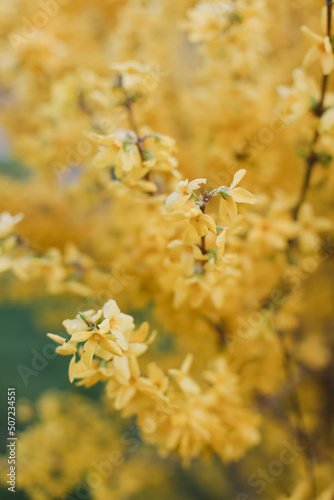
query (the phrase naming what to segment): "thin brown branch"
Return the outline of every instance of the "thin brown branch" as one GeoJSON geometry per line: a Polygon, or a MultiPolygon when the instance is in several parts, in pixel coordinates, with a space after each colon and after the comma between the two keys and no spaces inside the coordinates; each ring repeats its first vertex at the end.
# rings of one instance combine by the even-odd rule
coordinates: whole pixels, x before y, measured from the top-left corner
{"type": "Polygon", "coordinates": [[[305,160],[305,174],[299,197],[297,204],[293,210],[293,219],[297,220],[299,212],[301,206],[305,200],[308,189],[310,184],[311,176],[313,168],[317,162],[317,155],[315,149],[319,136],[318,130],[316,130],[312,141],[310,147],[309,152],[305,160]]]}
{"type": "MultiPolygon", "coordinates": [[[[131,130],[135,133],[137,138],[136,143],[142,162],[146,160],[144,152],[142,145],[143,141],[146,136],[140,137],[138,127],[136,121],[134,117],[133,108],[133,101],[127,92],[123,84],[122,75],[118,74],[117,85],[121,88],[124,95],[124,106],[127,110],[129,123],[131,130]]],[[[149,172],[142,179],[149,181],[150,177],[149,172]]]]}
{"type": "MultiPolygon", "coordinates": [[[[203,196],[203,200],[201,205],[200,208],[203,214],[205,214],[206,207],[210,199],[210,197],[209,193],[205,192],[203,196]]],[[[207,254],[205,236],[202,236],[201,238],[201,242],[200,247],[202,254],[205,255],[207,254]]]]}
{"type": "MultiPolygon", "coordinates": [[[[313,169],[318,161],[318,157],[315,150],[319,137],[319,130],[317,129],[310,144],[309,152],[305,159],[305,173],[298,202],[292,212],[293,219],[297,220],[300,208],[305,200],[308,189],[309,188],[313,169]]],[[[323,75],[321,86],[321,94],[319,102],[314,111],[315,115],[320,118],[323,114],[325,110],[324,106],[324,102],[328,85],[329,75],[323,75]]],[[[332,19],[332,0],[326,0],[327,8],[327,36],[331,39],[332,19]]]]}

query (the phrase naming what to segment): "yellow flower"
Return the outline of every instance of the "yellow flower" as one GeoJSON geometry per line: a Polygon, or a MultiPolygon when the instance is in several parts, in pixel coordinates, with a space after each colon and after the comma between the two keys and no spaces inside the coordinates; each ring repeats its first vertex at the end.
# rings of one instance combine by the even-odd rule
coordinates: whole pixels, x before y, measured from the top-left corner
{"type": "Polygon", "coordinates": [[[176,191],[169,195],[166,201],[165,206],[167,211],[170,212],[180,209],[186,204],[191,197],[194,191],[200,188],[201,184],[206,184],[207,180],[202,178],[191,181],[185,180],[178,183],[176,187],[176,191]]]}
{"type": "Polygon", "coordinates": [[[116,177],[121,178],[124,174],[141,167],[142,165],[142,160],[137,143],[138,139],[134,132],[121,129],[114,132],[114,133],[104,136],[96,134],[92,134],[92,138],[99,144],[99,150],[93,159],[93,163],[96,168],[114,167],[116,177]]]}
{"type": "Polygon", "coordinates": [[[218,249],[217,256],[219,258],[221,258],[224,253],[225,249],[227,234],[227,230],[225,229],[223,229],[216,239],[216,245],[218,249]]]}
{"type": "Polygon", "coordinates": [[[110,332],[115,337],[116,341],[123,351],[128,349],[128,343],[125,336],[134,329],[134,325],[133,318],[129,315],[120,312],[120,310],[115,300],[110,300],[102,307],[103,315],[105,319],[100,323],[98,327],[101,334],[105,334],[110,332]]]}
{"type": "Polygon", "coordinates": [[[295,222],[291,221],[289,217],[285,214],[281,214],[276,211],[272,211],[265,216],[257,214],[247,214],[247,219],[251,222],[252,226],[248,235],[249,242],[256,244],[259,250],[263,244],[263,248],[268,247],[271,249],[280,250],[284,250],[288,244],[288,240],[296,236],[297,232],[297,226],[295,222]]]}
{"type": "Polygon", "coordinates": [[[136,394],[137,392],[137,378],[140,376],[136,369],[133,373],[130,369],[129,374],[129,380],[125,382],[119,382],[113,379],[110,380],[107,385],[107,395],[112,399],[114,399],[114,405],[117,410],[120,410],[126,407],[136,394]]]}
{"type": "MultiPolygon", "coordinates": [[[[174,240],[168,244],[168,248],[173,251],[171,252],[172,258],[175,256],[180,261],[182,271],[185,277],[190,277],[194,274],[195,264],[196,261],[207,261],[207,255],[203,255],[198,245],[192,242],[188,245],[185,241],[179,240],[174,240]]],[[[165,283],[167,282],[163,277],[165,283]]]]}
{"type": "Polygon", "coordinates": [[[188,354],[182,364],[180,369],[170,369],[169,372],[170,374],[178,384],[182,391],[188,394],[200,394],[200,388],[198,384],[189,376],[189,372],[193,361],[193,356],[190,354],[188,354]]]}
{"type": "MultiPolygon", "coordinates": [[[[192,10],[187,11],[188,20],[183,22],[181,26],[185,31],[189,31],[189,40],[195,43],[212,40],[219,35],[227,24],[227,18],[224,18],[219,10],[219,4],[215,5],[207,2],[199,2],[192,10]]],[[[233,12],[234,8],[234,5],[226,2],[221,5],[226,5],[226,12],[233,12]]]]}
{"type": "Polygon", "coordinates": [[[252,204],[256,203],[256,197],[251,193],[245,189],[240,187],[236,187],[244,177],[246,173],[246,169],[241,169],[234,175],[232,183],[229,187],[223,187],[218,189],[218,191],[222,196],[220,201],[219,212],[219,217],[221,222],[224,227],[228,227],[235,224],[237,217],[238,213],[237,208],[237,203],[245,203],[252,204]]]}
{"type": "Polygon", "coordinates": [[[131,333],[129,341],[129,349],[119,358],[115,356],[111,362],[114,378],[108,382],[107,391],[109,396],[115,399],[115,409],[123,409],[128,404],[139,390],[143,390],[148,391],[150,385],[151,391],[155,389],[151,381],[141,376],[141,371],[137,359],[141,355],[145,353],[148,347],[154,340],[156,333],[155,331],[148,337],[149,326],[147,322],[144,322],[139,329],[131,333]]]}
{"type": "Polygon", "coordinates": [[[151,70],[149,66],[145,65],[133,60],[123,62],[111,64],[111,69],[119,73],[122,77],[122,87],[128,91],[135,91],[137,87],[143,88],[144,79],[145,75],[149,75],[151,70]]]}
{"type": "Polygon", "coordinates": [[[212,217],[208,215],[203,213],[200,209],[196,207],[191,213],[191,217],[189,219],[190,224],[186,230],[184,238],[185,242],[190,243],[196,240],[196,237],[203,237],[207,235],[210,230],[213,234],[217,234],[216,225],[212,217]]]}
{"type": "Polygon", "coordinates": [[[0,238],[5,238],[10,235],[14,231],[15,225],[23,219],[24,215],[21,213],[17,214],[13,216],[7,211],[6,212],[2,212],[0,215],[0,238]]]}
{"type": "Polygon", "coordinates": [[[69,343],[85,342],[81,358],[83,365],[87,368],[91,367],[93,357],[98,348],[117,356],[122,356],[122,352],[128,349],[128,343],[125,336],[134,328],[132,317],[121,313],[115,301],[111,300],[104,305],[102,310],[100,310],[96,313],[92,310],[81,313],[73,320],[65,320],[63,323],[68,332],[71,336],[69,343]]]}
{"type": "Polygon", "coordinates": [[[121,382],[125,382],[129,380],[131,376],[131,373],[140,372],[136,358],[145,353],[149,345],[153,342],[156,335],[156,330],[148,337],[149,327],[148,323],[144,322],[139,329],[134,331],[130,334],[128,350],[124,353],[122,357],[113,359],[114,372],[117,379],[121,382]]]}
{"type": "Polygon", "coordinates": [[[304,68],[296,68],[292,74],[293,83],[290,87],[281,85],[277,87],[277,91],[281,99],[280,108],[285,116],[287,121],[295,119],[309,113],[310,107],[310,99],[317,103],[319,101],[320,95],[319,87],[314,78],[307,74],[304,68]]]}
{"type": "Polygon", "coordinates": [[[319,247],[320,241],[319,232],[324,232],[329,231],[333,228],[333,224],[329,219],[322,217],[315,217],[312,207],[309,203],[304,203],[301,207],[299,211],[298,218],[299,228],[298,235],[298,239],[301,250],[305,253],[310,253],[316,251],[319,247]]]}
{"type": "Polygon", "coordinates": [[[326,133],[332,135],[334,135],[334,108],[332,107],[331,107],[324,112],[320,120],[320,128],[322,133],[326,133]]]}
{"type": "Polygon", "coordinates": [[[165,135],[150,132],[143,136],[141,146],[145,160],[142,164],[146,167],[157,172],[163,172],[172,173],[172,176],[179,177],[179,174],[177,170],[178,164],[178,160],[174,155],[177,151],[175,139],[165,135]]]}
{"type": "Polygon", "coordinates": [[[86,338],[86,341],[83,347],[83,351],[81,357],[82,362],[86,368],[90,368],[94,354],[99,346],[104,350],[109,352],[117,356],[122,356],[122,351],[111,335],[95,333],[91,334],[90,332],[85,337],[81,337],[80,340],[84,341],[86,338]]]}
{"type": "Polygon", "coordinates": [[[75,384],[78,386],[84,386],[88,388],[94,385],[100,381],[107,381],[114,373],[112,367],[108,366],[100,366],[100,360],[94,358],[90,369],[87,369],[81,360],[75,365],[75,378],[80,380],[75,384]]]}
{"type": "MultiPolygon", "coordinates": [[[[107,387],[107,392],[108,396],[114,399],[114,407],[119,410],[126,408],[136,395],[141,395],[148,396],[148,401],[165,402],[167,398],[162,394],[167,390],[169,381],[163,371],[154,363],[150,363],[147,368],[147,376],[142,376],[136,359],[135,358],[129,367],[129,376],[127,380],[124,379],[119,381],[113,379],[108,382],[107,387]]],[[[131,409],[128,413],[131,414],[131,409]]]]}
{"type": "Polygon", "coordinates": [[[173,304],[175,308],[179,307],[187,301],[188,305],[193,309],[197,309],[202,305],[204,300],[208,297],[212,290],[209,284],[204,280],[197,274],[185,279],[182,277],[176,281],[174,287],[175,291],[173,304]]]}
{"type": "MultiPolygon", "coordinates": [[[[334,65],[334,56],[332,43],[330,38],[327,34],[322,36],[315,33],[306,26],[302,26],[301,31],[308,36],[313,45],[309,50],[306,55],[302,64],[306,67],[318,60],[320,60],[320,64],[324,75],[328,75],[332,72],[334,65]]],[[[327,10],[325,6],[322,10],[322,14],[321,18],[322,24],[322,28],[323,33],[326,33],[326,24],[327,10]]]]}

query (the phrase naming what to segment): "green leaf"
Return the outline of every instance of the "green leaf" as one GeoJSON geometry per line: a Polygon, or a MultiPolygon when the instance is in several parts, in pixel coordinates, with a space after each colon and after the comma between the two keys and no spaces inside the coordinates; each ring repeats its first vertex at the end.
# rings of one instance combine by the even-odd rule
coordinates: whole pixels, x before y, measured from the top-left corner
{"type": "Polygon", "coordinates": [[[131,94],[129,97],[129,99],[132,103],[136,101],[145,97],[145,94],[140,92],[138,92],[131,94]]]}
{"type": "Polygon", "coordinates": [[[217,192],[221,194],[221,195],[225,200],[230,196],[228,192],[229,187],[224,186],[219,188],[218,187],[217,192]]]}
{"type": "Polygon", "coordinates": [[[130,140],[126,139],[123,143],[122,147],[124,152],[130,153],[128,152],[133,152],[134,145],[132,141],[133,140],[130,140]]]}
{"type": "Polygon", "coordinates": [[[317,161],[321,164],[327,166],[332,162],[333,158],[330,154],[324,151],[317,153],[317,161]]]}
{"type": "Polygon", "coordinates": [[[298,151],[297,152],[297,156],[301,158],[305,159],[307,155],[306,152],[307,151],[300,150],[298,151]]]}
{"type": "Polygon", "coordinates": [[[240,13],[236,12],[232,12],[231,15],[232,22],[233,21],[237,23],[242,23],[243,18],[242,17],[240,13]]]}
{"type": "Polygon", "coordinates": [[[314,112],[319,108],[319,101],[313,96],[311,96],[310,99],[309,111],[314,112]]]}
{"type": "Polygon", "coordinates": [[[217,259],[217,249],[209,249],[208,252],[209,255],[210,253],[216,262],[217,259]]]}
{"type": "Polygon", "coordinates": [[[92,325],[91,323],[85,315],[81,312],[78,313],[81,318],[87,325],[91,327],[92,325]]]}
{"type": "Polygon", "coordinates": [[[148,150],[143,149],[142,151],[141,149],[142,154],[144,158],[144,160],[148,160],[153,159],[156,157],[148,150]]]}

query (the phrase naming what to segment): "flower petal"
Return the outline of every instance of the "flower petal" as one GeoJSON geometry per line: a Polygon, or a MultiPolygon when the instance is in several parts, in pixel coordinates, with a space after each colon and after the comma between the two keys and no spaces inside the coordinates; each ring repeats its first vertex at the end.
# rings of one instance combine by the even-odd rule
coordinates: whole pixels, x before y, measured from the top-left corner
{"type": "Polygon", "coordinates": [[[140,368],[137,360],[135,357],[131,357],[130,359],[129,357],[129,363],[131,376],[134,378],[136,378],[140,377],[140,368]]]}
{"type": "Polygon", "coordinates": [[[171,212],[180,208],[189,200],[190,196],[188,193],[188,195],[184,195],[180,193],[175,192],[168,196],[166,200],[165,205],[167,212],[171,212]]]}
{"type": "Polygon", "coordinates": [[[115,357],[113,361],[113,363],[115,371],[115,375],[122,381],[127,381],[129,380],[131,376],[129,364],[129,360],[126,355],[121,357],[115,357]]]}
{"type": "Polygon", "coordinates": [[[241,180],[242,180],[246,173],[246,170],[244,169],[240,169],[242,170],[237,171],[234,176],[231,184],[230,187],[232,189],[237,185],[238,185],[241,180]]]}
{"type": "Polygon", "coordinates": [[[66,339],[58,335],[50,333],[47,333],[47,336],[52,340],[60,344],[62,344],[66,342],[66,339]]]}
{"type": "Polygon", "coordinates": [[[120,310],[115,300],[111,299],[103,306],[103,314],[105,318],[111,318],[117,316],[120,312],[120,310]]]}
{"type": "Polygon", "coordinates": [[[129,348],[127,354],[130,356],[134,356],[136,357],[141,355],[146,351],[148,347],[146,344],[142,343],[131,343],[129,346],[129,348]]]}
{"type": "Polygon", "coordinates": [[[206,184],[207,180],[208,179],[202,178],[198,178],[200,179],[196,179],[190,182],[189,182],[187,190],[188,190],[188,194],[189,193],[195,190],[199,189],[202,184],[206,184]]]}
{"type": "Polygon", "coordinates": [[[113,335],[116,337],[116,341],[117,343],[123,350],[124,351],[128,350],[128,343],[124,335],[121,331],[114,329],[112,330],[111,330],[113,335]]]}
{"type": "Polygon", "coordinates": [[[300,31],[304,33],[313,43],[317,43],[318,44],[323,43],[323,37],[315,33],[306,26],[304,25],[300,27],[300,31]]]}
{"type": "Polygon", "coordinates": [[[99,342],[101,348],[117,356],[122,356],[122,351],[120,347],[115,341],[107,339],[103,337],[102,337],[99,342]]]}
{"type": "Polygon", "coordinates": [[[200,388],[196,382],[190,377],[188,376],[184,376],[186,377],[182,377],[178,382],[181,388],[185,393],[194,394],[199,394],[200,392],[200,388]]]}
{"type": "Polygon", "coordinates": [[[107,318],[104,320],[98,325],[99,331],[102,334],[108,334],[106,333],[110,332],[110,322],[109,318],[107,318]]]}
{"type": "Polygon", "coordinates": [[[190,353],[188,353],[181,366],[180,371],[185,374],[186,373],[188,373],[191,367],[193,360],[193,355],[190,353]]]}
{"type": "Polygon", "coordinates": [[[76,361],[75,354],[71,359],[71,360],[69,364],[69,368],[68,372],[69,376],[69,379],[71,383],[74,381],[75,375],[75,359],[76,361]]]}
{"type": "Polygon", "coordinates": [[[241,203],[246,203],[253,204],[257,202],[256,196],[245,189],[240,187],[239,188],[235,188],[231,191],[231,195],[236,202],[241,203]]]}
{"type": "Polygon", "coordinates": [[[209,215],[205,214],[204,213],[201,217],[201,222],[205,224],[210,231],[214,234],[217,234],[216,225],[213,219],[209,215]]]}
{"type": "Polygon", "coordinates": [[[227,205],[227,213],[230,219],[230,221],[228,225],[234,225],[236,221],[238,213],[237,212],[237,206],[235,201],[231,196],[229,197],[228,197],[226,201],[227,205]]]}
{"type": "Polygon", "coordinates": [[[131,338],[130,336],[131,341],[136,342],[144,342],[149,332],[149,323],[146,321],[142,323],[138,329],[131,333],[131,338]]]}
{"type": "Polygon", "coordinates": [[[302,62],[303,67],[306,68],[313,64],[314,62],[318,60],[320,55],[318,50],[317,47],[311,47],[307,53],[306,54],[302,62]]]}
{"type": "Polygon", "coordinates": [[[80,342],[88,340],[92,335],[92,331],[81,331],[83,332],[79,332],[72,334],[71,338],[71,342],[80,342]]]}
{"type": "Polygon", "coordinates": [[[319,244],[319,238],[316,234],[311,231],[304,231],[300,234],[299,239],[299,244],[302,252],[306,254],[314,252],[317,248],[319,244]]]}
{"type": "Polygon", "coordinates": [[[224,249],[226,242],[227,231],[225,228],[216,239],[216,246],[221,249],[224,249]]]}
{"type": "Polygon", "coordinates": [[[121,313],[120,313],[117,318],[117,328],[125,333],[134,329],[134,320],[132,316],[127,314],[121,313]]]}
{"type": "Polygon", "coordinates": [[[92,339],[88,339],[90,340],[87,340],[84,346],[84,349],[81,358],[81,360],[83,364],[87,369],[91,368],[92,360],[95,352],[98,346],[98,343],[92,339]]]}
{"type": "Polygon", "coordinates": [[[63,325],[64,325],[68,333],[71,335],[74,333],[83,331],[87,331],[89,328],[85,321],[80,318],[76,318],[72,320],[67,320],[63,321],[63,325]]]}
{"type": "Polygon", "coordinates": [[[334,63],[334,57],[333,53],[329,54],[325,53],[323,53],[320,58],[320,62],[322,69],[322,71],[324,75],[328,75],[333,71],[334,63]]]}
{"type": "Polygon", "coordinates": [[[136,387],[134,386],[123,386],[119,389],[115,402],[115,408],[119,410],[124,408],[134,396],[136,392],[136,387]]]}

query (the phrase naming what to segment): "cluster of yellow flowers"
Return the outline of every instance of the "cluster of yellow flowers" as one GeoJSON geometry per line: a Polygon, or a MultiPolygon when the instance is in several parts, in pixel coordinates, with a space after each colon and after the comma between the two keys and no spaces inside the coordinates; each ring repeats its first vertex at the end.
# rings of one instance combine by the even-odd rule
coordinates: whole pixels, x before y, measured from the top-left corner
{"type": "Polygon", "coordinates": [[[114,300],[110,300],[98,311],[91,310],[80,313],[72,320],[65,320],[63,324],[70,336],[68,340],[58,335],[48,333],[49,338],[62,345],[56,348],[58,354],[72,356],[69,368],[69,377],[71,381],[78,380],[77,384],[89,387],[101,381],[105,382],[108,398],[114,401],[115,408],[123,411],[124,416],[137,415],[139,425],[143,435],[148,441],[159,445],[163,452],[176,451],[187,461],[191,458],[209,451],[214,451],[224,459],[231,460],[243,455],[246,448],[259,440],[257,428],[260,419],[242,405],[242,400],[238,391],[238,379],[230,370],[223,359],[216,360],[210,369],[203,372],[204,386],[200,386],[189,374],[193,357],[189,353],[180,369],[169,369],[167,374],[154,362],[149,363],[145,374],[141,369],[137,358],[145,353],[149,345],[154,341],[156,331],[148,337],[149,323],[143,323],[136,331],[133,317],[122,313],[114,300]]]}
{"type": "Polygon", "coordinates": [[[15,227],[23,218],[23,214],[12,215],[8,212],[1,212],[0,217],[0,273],[4,273],[9,270],[22,281],[32,281],[36,283],[41,277],[45,281],[47,291],[52,294],[72,293],[84,297],[90,297],[93,293],[93,289],[90,285],[98,280],[100,284],[111,276],[111,272],[99,268],[92,258],[80,252],[76,246],[70,243],[63,250],[53,247],[49,249],[44,253],[30,246],[29,241],[20,236],[15,227]]]}
{"type": "Polygon", "coordinates": [[[222,1],[199,1],[192,9],[187,12],[187,18],[181,24],[181,28],[188,32],[190,41],[194,43],[206,42],[206,48],[213,54],[223,48],[237,44],[240,50],[239,54],[229,53],[225,55],[229,65],[229,71],[246,72],[250,67],[254,72],[254,65],[258,65],[263,55],[268,49],[265,39],[265,32],[266,28],[265,17],[270,14],[266,2],[262,0],[244,0],[222,1]]]}
{"type": "MultiPolygon", "coordinates": [[[[104,454],[114,434],[103,414],[102,406],[120,410],[122,417],[135,417],[143,440],[157,446],[162,455],[177,454],[188,465],[193,458],[217,455],[226,462],[244,457],[248,448],[260,442],[269,455],[280,447],[295,420],[301,447],[309,434],[321,437],[332,408],[321,404],[324,381],[329,379],[333,342],[327,304],[333,300],[326,274],[331,270],[333,216],[334,96],[330,86],[334,64],[333,39],[333,7],[329,0],[321,11],[322,36],[305,27],[319,10],[318,1],[271,2],[267,0],[199,1],[146,0],[65,2],[50,0],[44,10],[38,1],[17,0],[0,6],[0,26],[6,41],[0,41],[1,74],[0,85],[1,121],[24,179],[0,168],[4,181],[0,189],[0,274],[15,296],[23,293],[9,271],[27,284],[45,282],[48,293],[81,296],[78,316],[63,322],[68,335],[48,334],[57,344],[57,354],[70,356],[69,380],[88,389],[99,382],[106,387],[100,413],[79,400],[63,418],[60,408],[50,417],[56,420],[60,441],[52,443],[49,419],[22,434],[22,449],[28,458],[22,484],[35,500],[68,493],[89,466],[86,456],[104,454]],[[67,455],[69,471],[58,471],[57,457],[65,453],[67,432],[73,431],[70,420],[83,418],[82,432],[92,432],[92,441],[67,455]],[[261,417],[265,410],[287,426],[277,431],[261,417]],[[294,29],[297,20],[313,45],[304,58],[303,35],[294,29]],[[27,453],[39,429],[42,453],[27,453]],[[28,462],[43,470],[43,479],[32,481],[28,462]],[[43,465],[49,452],[54,459],[49,468],[43,465]],[[320,292],[307,300],[308,286],[320,292]],[[281,403],[288,413],[284,419],[278,409],[281,403]],[[83,416],[86,407],[93,427],[83,416]],[[62,480],[54,486],[58,472],[62,480]],[[298,406],[305,415],[295,414],[298,406]]],[[[314,500],[314,476],[324,492],[317,500],[330,500],[333,491],[328,464],[332,458],[332,436],[305,451],[309,479],[298,463],[286,488],[277,478],[269,495],[281,500],[283,491],[290,492],[289,500],[314,500]],[[320,468],[313,471],[314,453],[320,468]]],[[[111,486],[106,482],[91,495],[98,500],[110,497],[111,486]]],[[[45,294],[45,286],[32,286],[27,296],[45,294]]],[[[80,441],[80,429],[74,429],[75,441],[80,441]]],[[[130,464],[123,477],[132,475],[130,464]]],[[[43,407],[54,403],[48,398],[43,407]]]]}
{"type": "MultiPolygon", "coordinates": [[[[175,293],[175,305],[179,307],[186,299],[190,305],[195,308],[200,307],[206,297],[211,295],[211,299],[218,310],[222,305],[221,300],[228,276],[233,275],[234,257],[228,255],[224,258],[227,231],[238,225],[238,218],[237,203],[256,203],[256,197],[243,188],[236,187],[246,173],[244,169],[236,173],[230,186],[223,186],[199,196],[195,193],[201,185],[206,184],[207,179],[197,179],[190,182],[186,180],[178,183],[175,192],[168,196],[165,205],[168,219],[177,222],[185,221],[185,227],[182,239],[171,240],[168,246],[172,254],[165,271],[170,277],[174,277],[173,289],[175,293]],[[216,197],[220,195],[219,212],[216,222],[212,216],[205,213],[210,200],[216,197]],[[215,238],[213,248],[207,248],[206,241],[209,231],[215,238]]],[[[164,276],[166,282],[168,277],[164,276]]]]}

